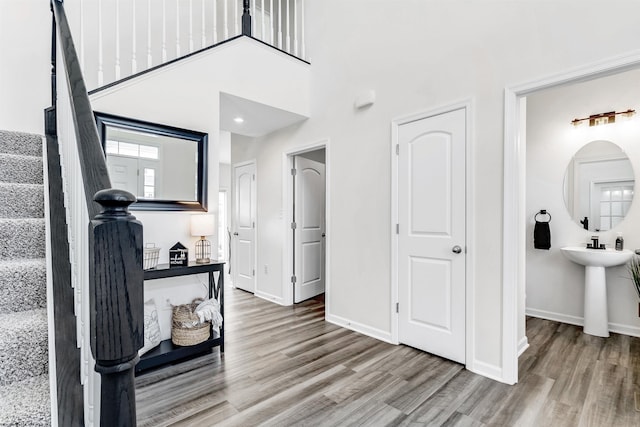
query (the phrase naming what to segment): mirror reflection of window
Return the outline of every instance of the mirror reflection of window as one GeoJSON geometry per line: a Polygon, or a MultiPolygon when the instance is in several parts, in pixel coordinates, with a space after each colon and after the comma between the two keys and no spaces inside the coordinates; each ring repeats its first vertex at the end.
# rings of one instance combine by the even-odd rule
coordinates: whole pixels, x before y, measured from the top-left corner
{"type": "Polygon", "coordinates": [[[196,142],[180,138],[150,133],[143,133],[113,126],[108,126],[107,131],[105,149],[107,156],[107,164],[114,187],[124,189],[130,192],[140,199],[159,200],[178,200],[193,201],[197,200],[198,151],[196,142]]]}
{"type": "Polygon", "coordinates": [[[614,228],[623,221],[631,206],[634,194],[635,181],[633,168],[627,155],[620,147],[609,141],[600,140],[591,142],[582,147],[574,156],[568,166],[565,174],[564,193],[565,204],[569,213],[577,224],[584,225],[586,217],[589,231],[606,231],[614,228]]]}
{"type": "Polygon", "coordinates": [[[595,208],[599,210],[599,224],[594,225],[601,231],[606,231],[611,229],[621,222],[628,212],[633,196],[633,182],[627,181],[626,182],[616,183],[596,184],[596,190],[599,194],[599,197],[594,197],[594,202],[599,205],[595,208]]]}
{"type": "Polygon", "coordinates": [[[150,199],[155,199],[155,169],[149,168],[144,168],[144,197],[150,199]]]}

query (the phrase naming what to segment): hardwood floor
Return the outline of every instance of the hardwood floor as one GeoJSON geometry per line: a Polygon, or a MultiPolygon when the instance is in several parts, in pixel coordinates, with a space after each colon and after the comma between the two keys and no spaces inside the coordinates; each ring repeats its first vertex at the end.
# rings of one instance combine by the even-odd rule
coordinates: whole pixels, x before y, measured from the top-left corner
{"type": "Polygon", "coordinates": [[[361,425],[436,426],[640,426],[640,412],[636,410],[635,393],[640,391],[640,339],[614,334],[607,339],[584,335],[579,327],[533,318],[527,320],[527,331],[530,347],[519,359],[520,381],[516,386],[508,386],[471,373],[460,365],[405,346],[393,346],[325,322],[322,299],[308,301],[292,307],[283,307],[262,300],[240,290],[229,289],[225,291],[226,333],[225,353],[221,356],[217,348],[209,355],[147,373],[136,379],[138,426],[209,426],[298,425],[321,426],[361,425]]]}

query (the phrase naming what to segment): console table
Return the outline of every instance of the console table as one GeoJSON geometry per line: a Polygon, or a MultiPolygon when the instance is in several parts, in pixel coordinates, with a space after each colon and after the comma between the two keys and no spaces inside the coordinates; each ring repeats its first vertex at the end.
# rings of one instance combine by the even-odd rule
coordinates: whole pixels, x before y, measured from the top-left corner
{"type": "MultiPolygon", "coordinates": [[[[212,330],[210,334],[210,338],[202,343],[191,346],[175,346],[170,339],[162,341],[159,346],[142,355],[135,368],[136,374],[147,369],[174,362],[181,359],[208,352],[214,347],[219,346],[221,352],[224,352],[224,320],[218,335],[212,330]]],[[[198,264],[191,262],[187,266],[169,267],[169,264],[160,264],[155,268],[144,271],[144,280],[148,280],[197,274],[208,273],[209,298],[215,297],[218,301],[220,306],[220,312],[224,319],[224,274],[223,270],[224,262],[213,262],[206,264],[198,264]],[[217,284],[213,272],[219,272],[217,284]]]]}

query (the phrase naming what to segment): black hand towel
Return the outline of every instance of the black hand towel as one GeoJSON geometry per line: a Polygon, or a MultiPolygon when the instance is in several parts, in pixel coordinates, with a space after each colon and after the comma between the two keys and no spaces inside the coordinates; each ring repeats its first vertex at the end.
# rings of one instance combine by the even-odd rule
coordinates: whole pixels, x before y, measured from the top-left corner
{"type": "Polygon", "coordinates": [[[543,249],[548,250],[551,246],[551,240],[549,222],[542,222],[536,221],[534,228],[534,247],[538,249],[543,249]]]}

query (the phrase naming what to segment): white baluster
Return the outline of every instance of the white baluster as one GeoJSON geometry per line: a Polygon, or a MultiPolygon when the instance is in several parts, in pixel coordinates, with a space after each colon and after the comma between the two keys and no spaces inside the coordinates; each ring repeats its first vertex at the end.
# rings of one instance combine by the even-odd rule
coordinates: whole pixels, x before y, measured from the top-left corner
{"type": "Polygon", "coordinates": [[[152,66],[152,62],[151,39],[151,0],[147,0],[147,68],[151,68],[152,66]]]}
{"type": "Polygon", "coordinates": [[[205,18],[205,0],[201,0],[201,48],[207,47],[206,46],[206,39],[205,18]]]}
{"type": "Polygon", "coordinates": [[[176,0],[176,54],[175,58],[177,58],[181,56],[180,49],[180,13],[179,0],[176,0]]]}
{"type": "Polygon", "coordinates": [[[250,3],[250,12],[252,24],[252,34],[255,38],[255,36],[257,32],[256,30],[257,22],[256,16],[257,17],[255,10],[256,8],[256,4],[257,0],[252,0],[250,3]]]}
{"type": "Polygon", "coordinates": [[[290,0],[286,0],[287,4],[286,5],[286,50],[287,52],[291,52],[291,39],[290,35],[291,31],[290,22],[290,0]]]}
{"type": "Polygon", "coordinates": [[[224,38],[225,40],[229,39],[229,34],[228,15],[228,0],[224,0],[224,38]]]}
{"type": "Polygon", "coordinates": [[[282,13],[281,15],[282,9],[281,4],[281,0],[278,0],[278,38],[277,47],[282,50],[282,13]]]}
{"type": "Polygon", "coordinates": [[[84,12],[83,1],[81,0],[79,5],[80,23],[80,50],[79,54],[80,58],[80,62],[83,73],[86,75],[85,63],[85,59],[84,26],[84,12]]]}
{"type": "Polygon", "coordinates": [[[193,0],[189,0],[189,53],[193,52],[194,48],[193,35],[193,0]]]}
{"type": "Polygon", "coordinates": [[[240,34],[240,29],[239,25],[241,20],[241,16],[239,12],[239,3],[243,0],[235,0],[234,3],[234,12],[235,30],[235,34],[236,36],[240,34]]]}
{"type": "Polygon", "coordinates": [[[306,50],[305,29],[305,0],[301,0],[301,42],[300,40],[301,46],[301,56],[299,56],[303,59],[306,59],[306,50]]]}
{"type": "Polygon", "coordinates": [[[293,6],[294,4],[294,55],[298,56],[298,21],[297,6],[298,0],[292,0],[294,1],[293,6]]]}
{"type": "Polygon", "coordinates": [[[136,1],[134,0],[132,2],[132,59],[131,74],[135,74],[137,71],[136,48],[137,43],[136,38],[136,1]]]}
{"type": "Polygon", "coordinates": [[[273,0],[270,0],[270,18],[269,41],[271,45],[275,45],[274,21],[274,7],[273,0]]]}
{"type": "Polygon", "coordinates": [[[166,35],[166,0],[162,0],[162,61],[163,63],[167,61],[166,35]]]}
{"type": "Polygon", "coordinates": [[[266,42],[265,37],[266,30],[265,27],[265,0],[261,0],[261,40],[266,42]]]}
{"type": "Polygon", "coordinates": [[[103,47],[102,14],[102,0],[99,0],[98,3],[98,86],[102,86],[104,81],[103,64],[103,47]]]}
{"type": "Polygon", "coordinates": [[[119,80],[121,75],[120,50],[120,0],[116,0],[116,4],[115,11],[116,9],[115,24],[115,28],[116,26],[115,33],[116,43],[115,50],[116,48],[115,59],[115,80],[119,80]]]}
{"type": "Polygon", "coordinates": [[[217,0],[213,0],[213,44],[216,44],[218,41],[217,19],[217,0]]]}

